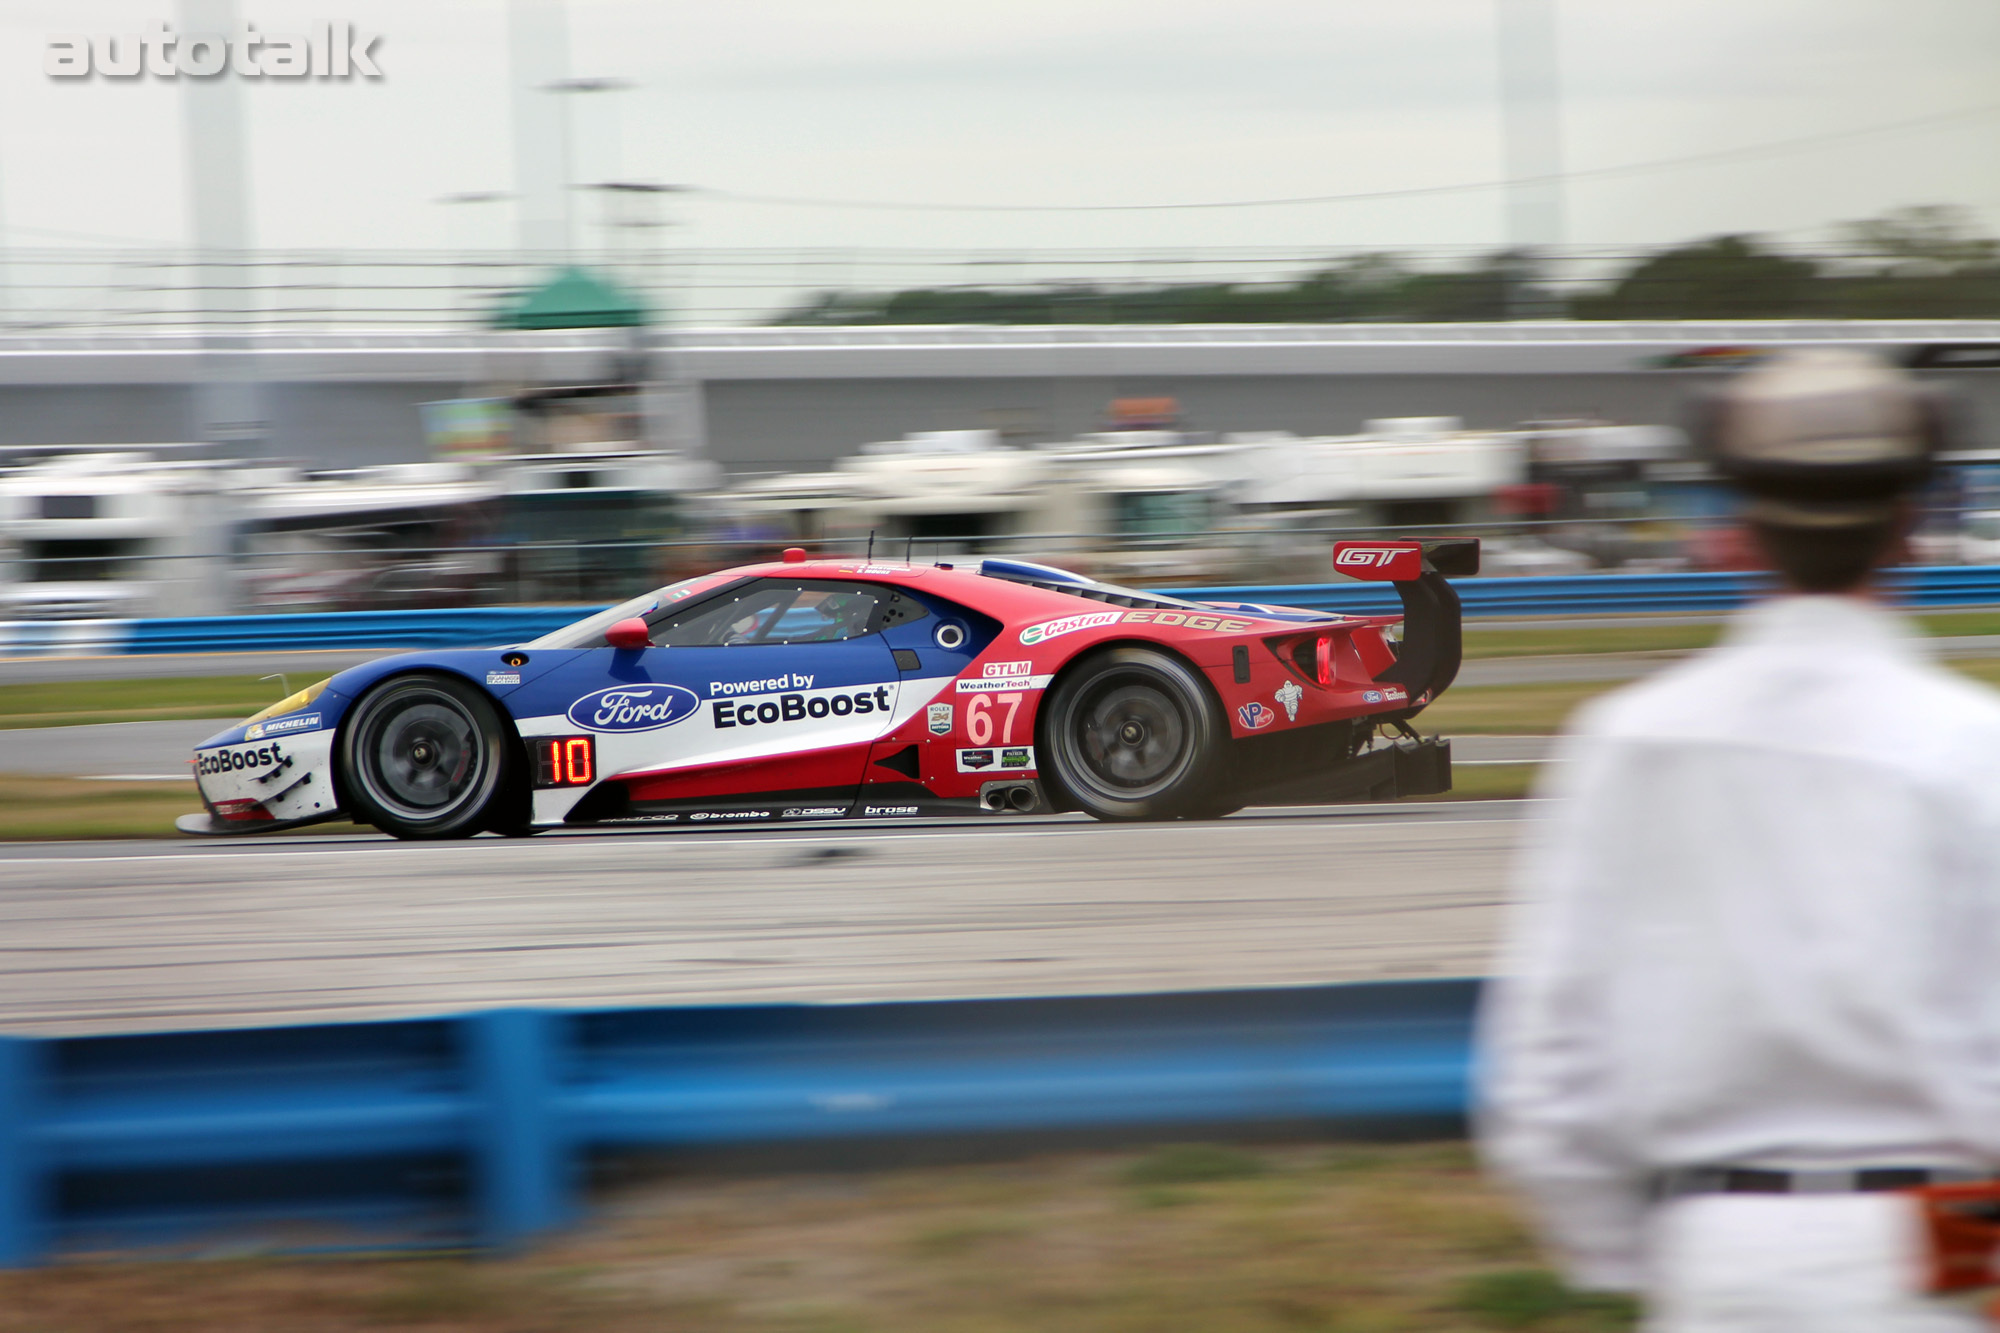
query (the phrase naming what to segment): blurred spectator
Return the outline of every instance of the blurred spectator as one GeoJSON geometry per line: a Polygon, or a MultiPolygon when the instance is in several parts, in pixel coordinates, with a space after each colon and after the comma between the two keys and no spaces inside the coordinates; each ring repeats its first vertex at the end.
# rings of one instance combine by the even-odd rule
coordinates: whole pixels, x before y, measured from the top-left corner
{"type": "Polygon", "coordinates": [[[1718,470],[1747,493],[1746,536],[1782,579],[1783,593],[1740,614],[1718,648],[1586,708],[1546,771],[1551,812],[1525,861],[1505,965],[1482,1018],[1481,1134],[1490,1163],[1522,1191],[1574,1284],[1643,1292],[1654,1331],[1881,1332],[1985,1328],[1978,1314],[1923,1293],[1916,1184],[1993,1176],[2000,1149],[2000,697],[1932,664],[1909,626],[1879,600],[1874,574],[1897,555],[1942,433],[1937,407],[1898,372],[1849,352],[1789,355],[1743,374],[1707,414],[1706,441],[1718,470]]]}

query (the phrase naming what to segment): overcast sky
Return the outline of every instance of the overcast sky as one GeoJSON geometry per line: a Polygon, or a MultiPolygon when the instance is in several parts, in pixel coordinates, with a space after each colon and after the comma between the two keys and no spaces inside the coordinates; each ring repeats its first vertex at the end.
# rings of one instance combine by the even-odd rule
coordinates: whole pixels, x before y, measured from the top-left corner
{"type": "MultiPolygon", "coordinates": [[[[569,0],[571,73],[633,80],[632,91],[592,96],[579,109],[578,179],[644,179],[755,194],[991,204],[1144,204],[1404,189],[1489,180],[1502,175],[1494,0],[1228,0],[703,0],[569,0]]],[[[1995,0],[1559,0],[1564,165],[1578,171],[1873,127],[2000,102],[2000,3],[1995,0]]],[[[336,17],[380,32],[381,81],[245,82],[257,244],[275,247],[437,247],[508,242],[507,205],[444,205],[440,195],[514,188],[505,0],[240,0],[243,14],[267,32],[336,17]]],[[[7,0],[0,23],[0,226],[12,246],[68,245],[96,238],[175,243],[187,237],[181,111],[174,81],[50,79],[41,66],[50,33],[126,30],[178,17],[174,0],[7,0]]],[[[1487,192],[1339,205],[1176,212],[951,214],[775,207],[688,196],[670,201],[671,243],[693,247],[1292,247],[1303,253],[1350,247],[1493,246],[1504,240],[1500,195],[1487,192]]],[[[1916,131],[1855,136],[1784,156],[1570,184],[1566,200],[1569,241],[1610,245],[1653,243],[1727,231],[1810,232],[1900,205],[1958,202],[2000,233],[2000,113],[1916,131]]]]}

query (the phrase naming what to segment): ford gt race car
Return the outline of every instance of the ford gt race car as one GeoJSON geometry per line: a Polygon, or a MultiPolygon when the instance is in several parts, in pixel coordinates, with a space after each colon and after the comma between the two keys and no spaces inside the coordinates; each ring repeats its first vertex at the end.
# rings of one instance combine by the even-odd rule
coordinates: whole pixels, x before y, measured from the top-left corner
{"type": "Polygon", "coordinates": [[[1340,541],[1333,552],[1336,571],[1397,586],[1404,616],[1349,616],[1251,603],[1199,602],[1119,588],[1051,567],[997,558],[961,564],[808,558],[805,553],[674,583],[514,647],[406,653],[347,670],[296,694],[197,746],[192,764],[206,811],[177,821],[184,833],[221,834],[282,830],[344,816],[404,839],[527,834],[565,825],[700,826],[934,814],[1082,812],[1107,821],[1218,817],[1250,804],[1300,804],[1444,792],[1450,785],[1449,741],[1419,737],[1409,723],[1455,677],[1460,657],[1459,601],[1444,576],[1477,572],[1477,541],[1340,541]]]}

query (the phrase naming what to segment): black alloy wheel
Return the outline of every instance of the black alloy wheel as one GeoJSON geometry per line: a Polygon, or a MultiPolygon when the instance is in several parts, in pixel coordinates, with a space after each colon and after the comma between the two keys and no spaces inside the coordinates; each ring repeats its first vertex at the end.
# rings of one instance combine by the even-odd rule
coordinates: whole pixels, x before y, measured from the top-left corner
{"type": "Polygon", "coordinates": [[[506,783],[513,737],[490,698],[477,688],[454,677],[426,673],[392,678],[362,697],[342,727],[337,749],[341,787],[353,817],[402,839],[440,839],[473,836],[490,824],[496,796],[506,783]]]}
{"type": "Polygon", "coordinates": [[[1227,803],[1219,788],[1227,731],[1218,704],[1197,672],[1179,659],[1150,648],[1124,647],[1093,654],[1066,671],[1051,691],[1041,717],[1042,774],[1060,789],[1064,804],[1104,820],[1141,820],[1198,817],[1227,803]]]}

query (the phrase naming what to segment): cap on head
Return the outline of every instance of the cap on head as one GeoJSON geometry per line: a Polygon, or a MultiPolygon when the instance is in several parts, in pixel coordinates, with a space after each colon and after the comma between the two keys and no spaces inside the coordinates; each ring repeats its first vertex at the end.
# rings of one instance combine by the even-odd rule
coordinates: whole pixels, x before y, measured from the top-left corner
{"type": "Polygon", "coordinates": [[[1788,351],[1743,374],[1709,402],[1696,434],[1718,472],[1750,495],[1748,517],[1766,522],[1800,527],[1843,527],[1878,522],[1892,515],[1900,498],[1927,479],[1945,432],[1940,399],[1903,373],[1873,356],[1841,348],[1788,351]]]}

